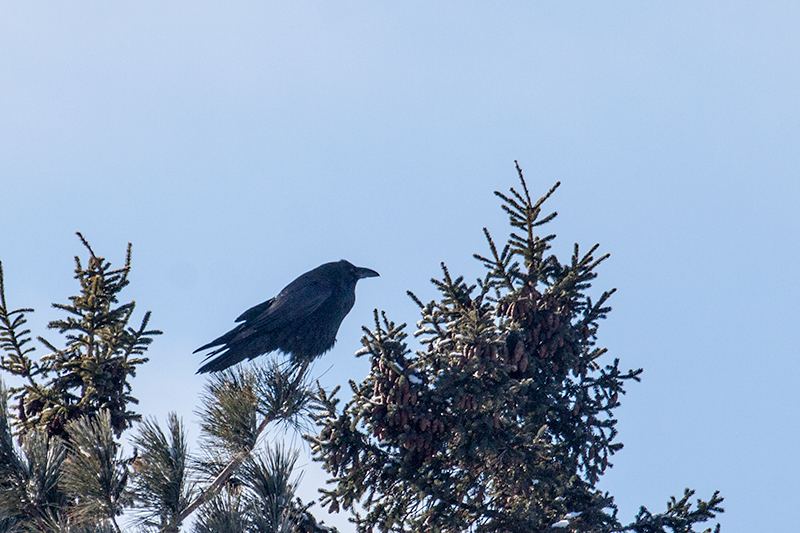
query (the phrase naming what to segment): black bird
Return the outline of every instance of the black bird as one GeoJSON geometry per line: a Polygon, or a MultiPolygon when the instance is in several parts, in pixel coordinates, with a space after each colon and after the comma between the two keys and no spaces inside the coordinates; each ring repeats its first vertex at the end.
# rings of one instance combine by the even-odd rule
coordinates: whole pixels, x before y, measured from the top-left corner
{"type": "Polygon", "coordinates": [[[374,270],[355,266],[345,260],[324,264],[300,276],[288,285],[275,297],[245,311],[235,320],[242,323],[224,335],[197,349],[194,353],[219,346],[207,355],[206,360],[215,357],[199,369],[198,374],[223,370],[244,360],[278,350],[290,355],[294,364],[306,364],[333,347],[340,324],[355,303],[355,287],[358,279],[379,276],[374,270]]]}

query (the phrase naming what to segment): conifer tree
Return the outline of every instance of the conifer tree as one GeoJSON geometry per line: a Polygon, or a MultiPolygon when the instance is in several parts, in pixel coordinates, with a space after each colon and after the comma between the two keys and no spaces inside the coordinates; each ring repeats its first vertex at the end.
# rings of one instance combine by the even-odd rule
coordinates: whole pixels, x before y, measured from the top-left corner
{"type": "Polygon", "coordinates": [[[312,518],[308,506],[295,497],[294,454],[279,446],[262,449],[261,438],[268,424],[300,425],[311,397],[305,370],[272,362],[216,374],[209,379],[200,410],[203,454],[191,454],[181,420],[174,412],[168,416],[166,433],[153,418],[143,422],[128,406],[136,403],[130,382],[138,365],[147,361],[143,354],[158,331],[147,329],[150,313],[146,313],[139,328],[128,327],[135,303],[118,305],[118,293],[127,285],[130,268],[130,244],[123,269],[116,269],[95,253],[84,238],[78,235],[90,255],[86,268],[76,256],[76,278],[80,283],[80,292],[69,305],[53,304],[68,316],[48,325],[66,335],[65,349],[39,338],[50,352],[37,361],[25,317],[32,309],[11,309],[7,306],[0,264],[0,367],[23,383],[8,390],[0,383],[0,531],[54,533],[122,533],[119,517],[126,512],[136,518],[137,531],[179,532],[190,515],[198,511],[194,531],[252,533],[287,531],[319,533],[331,531],[312,518]],[[120,440],[122,433],[137,423],[132,440],[133,456],[123,456],[120,440]],[[10,417],[8,399],[13,395],[19,406],[15,420],[10,417]],[[14,445],[14,428],[20,445],[14,445]]]}
{"type": "Polygon", "coordinates": [[[118,295],[129,283],[131,248],[129,243],[124,267],[117,269],[97,254],[79,232],[79,239],[90,254],[86,265],[76,256],[75,278],[80,282],[80,294],[69,298],[70,304],[52,304],[67,316],[49,323],[47,327],[65,335],[64,349],[41,337],[37,338],[50,352],[36,360],[25,315],[34,310],[26,308],[10,310],[6,301],[2,264],[0,271],[0,368],[15,377],[20,384],[7,390],[0,386],[0,439],[4,443],[0,466],[0,518],[10,530],[75,533],[120,532],[116,519],[133,500],[127,486],[130,460],[122,456],[118,438],[141,417],[129,407],[139,402],[132,394],[130,379],[135,376],[137,367],[148,360],[142,355],[159,331],[146,329],[151,314],[146,312],[138,329],[129,325],[136,303],[119,304],[118,295]],[[17,402],[17,417],[11,420],[7,400],[12,396],[17,402]],[[12,425],[15,429],[21,447],[13,446],[12,425]]]}
{"type": "Polygon", "coordinates": [[[409,292],[422,311],[416,335],[424,348],[412,352],[408,345],[406,327],[375,311],[374,329],[366,328],[359,354],[370,356],[371,370],[361,383],[350,382],[353,396],[340,410],[335,394],[319,390],[317,419],[320,433],[309,437],[315,456],[331,475],[332,488],[323,490],[322,502],[333,512],[342,507],[353,512],[359,532],[533,532],[564,528],[571,531],[614,532],[689,532],[722,511],[718,493],[692,507],[688,488],[681,500],[671,499],[665,512],[655,515],[643,508],[632,524],[620,523],[612,496],[595,487],[619,449],[614,413],[629,381],[638,381],[642,370],[621,370],[618,359],[608,361],[605,349],[597,346],[598,322],[607,316],[612,289],[593,300],[588,294],[597,269],[609,254],[599,255],[597,245],[582,253],[576,243],[572,257],[565,263],[549,252],[555,234],[538,235],[539,229],[557,214],[542,215],[543,205],[560,184],[534,202],[518,165],[521,189],[497,194],[513,228],[505,246],[498,247],[487,229],[488,255],[476,255],[486,272],[474,285],[452,275],[443,263],[441,279],[432,280],[441,297],[425,304],[409,292]]]}
{"type": "Polygon", "coordinates": [[[51,321],[47,326],[65,336],[65,348],[59,348],[41,336],[37,338],[50,352],[37,361],[32,358],[33,346],[28,345],[30,330],[23,329],[26,322],[25,313],[34,311],[26,308],[12,311],[6,306],[1,263],[0,268],[0,347],[4,350],[0,358],[0,369],[23,380],[23,385],[10,389],[18,403],[17,423],[21,432],[25,433],[35,428],[44,428],[49,435],[66,436],[66,425],[86,415],[94,415],[105,409],[109,414],[112,428],[117,437],[141,417],[128,407],[139,402],[131,393],[130,378],[135,376],[137,367],[148,360],[142,355],[159,331],[147,329],[151,312],[146,312],[138,329],[128,325],[136,305],[133,301],[119,305],[118,295],[129,283],[128,277],[131,266],[131,247],[129,243],[124,267],[112,270],[111,264],[102,257],[97,256],[82,235],[77,234],[90,255],[86,267],[76,255],[75,279],[80,282],[80,293],[70,298],[70,304],[53,303],[53,307],[66,313],[66,318],[51,321]]]}

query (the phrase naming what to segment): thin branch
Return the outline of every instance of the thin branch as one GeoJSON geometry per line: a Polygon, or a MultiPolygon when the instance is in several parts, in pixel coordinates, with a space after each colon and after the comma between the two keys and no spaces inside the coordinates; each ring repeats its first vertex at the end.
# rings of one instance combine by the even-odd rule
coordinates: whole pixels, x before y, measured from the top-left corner
{"type": "MultiPolygon", "coordinates": [[[[205,490],[201,490],[200,494],[178,515],[178,524],[184,520],[202,505],[210,501],[225,484],[230,477],[241,464],[250,454],[252,450],[243,450],[237,454],[231,461],[216,477],[208,486],[205,490]]],[[[255,434],[256,440],[271,421],[275,420],[275,417],[264,417],[264,419],[256,430],[255,434]]]]}

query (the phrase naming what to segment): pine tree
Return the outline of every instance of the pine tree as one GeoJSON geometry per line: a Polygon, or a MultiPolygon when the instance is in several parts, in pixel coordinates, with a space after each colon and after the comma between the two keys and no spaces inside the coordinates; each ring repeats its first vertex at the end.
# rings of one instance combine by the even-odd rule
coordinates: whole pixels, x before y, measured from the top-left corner
{"type": "Polygon", "coordinates": [[[582,254],[577,244],[569,261],[563,263],[549,251],[555,235],[538,236],[539,229],[557,214],[542,215],[542,206],[560,184],[534,202],[518,165],[521,189],[498,194],[513,230],[501,250],[486,229],[489,255],[475,255],[487,272],[474,285],[452,275],[443,263],[441,279],[433,279],[440,299],[425,303],[409,292],[422,311],[416,334],[423,348],[413,352],[408,346],[406,329],[376,311],[374,329],[365,329],[360,355],[369,355],[372,369],[361,383],[350,382],[353,396],[340,411],[335,394],[319,390],[317,420],[321,432],[310,439],[315,456],[332,476],[333,489],[323,490],[322,502],[335,512],[341,507],[352,511],[359,531],[532,532],[563,528],[574,531],[687,532],[722,511],[718,494],[692,508],[689,489],[680,500],[671,499],[667,511],[654,515],[643,508],[632,524],[621,525],[611,496],[595,488],[599,479],[612,464],[610,459],[620,448],[613,413],[629,381],[638,381],[642,370],[620,370],[619,360],[607,361],[605,349],[597,347],[597,326],[610,310],[607,303],[614,290],[603,292],[594,302],[588,293],[598,267],[609,255],[597,255],[597,244],[582,254]]]}

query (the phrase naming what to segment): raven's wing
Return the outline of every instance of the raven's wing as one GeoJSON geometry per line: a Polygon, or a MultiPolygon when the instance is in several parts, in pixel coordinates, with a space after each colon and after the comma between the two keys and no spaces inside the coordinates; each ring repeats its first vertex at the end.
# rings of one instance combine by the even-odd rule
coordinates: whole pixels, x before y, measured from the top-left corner
{"type": "Polygon", "coordinates": [[[331,296],[333,291],[330,284],[317,281],[311,281],[303,280],[303,283],[293,283],[288,286],[277,296],[244,312],[236,321],[240,322],[244,321],[244,326],[248,329],[267,331],[275,329],[307,316],[315,311],[331,296]]]}
{"type": "MultiPolygon", "coordinates": [[[[313,313],[333,293],[329,285],[318,281],[306,281],[302,283],[293,283],[288,286],[277,296],[247,310],[237,318],[235,322],[243,322],[230,331],[195,350],[195,353],[214,347],[242,340],[256,333],[270,331],[313,313]]],[[[206,360],[225,349],[224,347],[207,354],[206,360]]]]}
{"type": "Polygon", "coordinates": [[[241,314],[235,321],[236,322],[248,321],[253,319],[272,305],[276,298],[271,298],[271,299],[262,303],[252,307],[241,314]]]}

